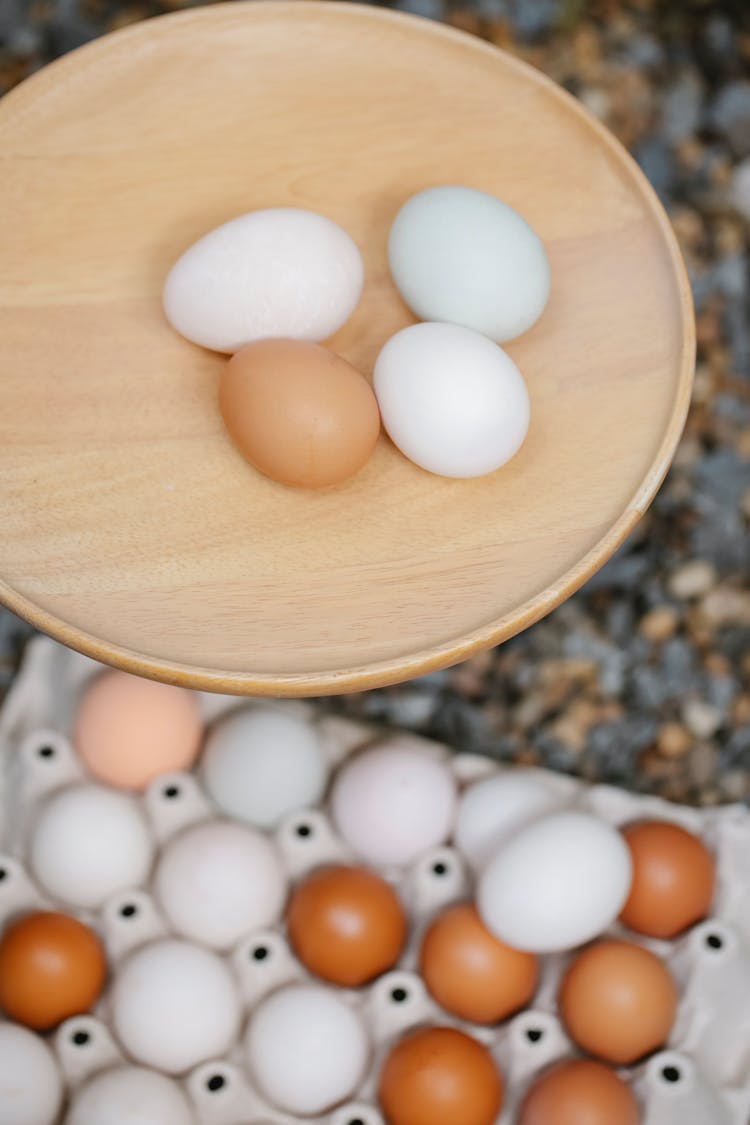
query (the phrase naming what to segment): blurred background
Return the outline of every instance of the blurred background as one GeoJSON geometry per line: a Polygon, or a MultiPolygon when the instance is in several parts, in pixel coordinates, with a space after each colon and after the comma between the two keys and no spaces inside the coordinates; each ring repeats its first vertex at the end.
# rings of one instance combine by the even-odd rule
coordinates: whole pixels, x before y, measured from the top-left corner
{"type": "MultiPolygon", "coordinates": [[[[430,734],[462,748],[661,794],[671,799],[707,805],[750,798],[750,279],[748,275],[748,233],[750,221],[750,0],[477,0],[461,4],[441,0],[402,0],[389,6],[454,25],[518,55],[566,87],[629,148],[665,202],[690,270],[697,310],[698,354],[693,406],[673,468],[651,510],[617,556],[575,597],[524,635],[461,665],[393,688],[326,701],[337,711],[430,734]]],[[[181,0],[0,0],[0,95],[47,62],[101,34],[158,14],[192,5],[181,0]]],[[[0,609],[0,697],[13,678],[29,627],[0,609]]]]}

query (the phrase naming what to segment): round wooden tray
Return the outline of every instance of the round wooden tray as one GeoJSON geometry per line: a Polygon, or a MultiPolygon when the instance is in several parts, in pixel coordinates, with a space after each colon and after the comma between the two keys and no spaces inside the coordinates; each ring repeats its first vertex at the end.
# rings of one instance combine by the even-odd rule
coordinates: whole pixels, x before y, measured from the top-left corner
{"type": "Polygon", "coordinates": [[[200,9],[139,24],[87,46],[32,77],[0,104],[0,596],[9,607],[75,649],[134,672],[204,688],[247,694],[311,695],[373,687],[448,665],[521,630],[561,602],[606,560],[643,513],[668,467],[688,408],[695,342],[688,284],[668,221],[646,180],[619,144],[574,101],[541,74],[474,38],[422,20],[348,3],[255,1],[200,9]],[[507,348],[528,378],[533,412],[529,439],[511,465],[486,478],[460,482],[431,476],[407,462],[383,436],[369,466],[346,485],[319,492],[288,490],[261,477],[242,461],[224,434],[217,408],[217,377],[225,360],[180,340],[164,322],[159,295],[168,267],[195,238],[230,217],[259,207],[289,205],[319,209],[348,229],[363,251],[368,275],[362,303],[331,345],[367,373],[388,336],[411,321],[388,276],[387,229],[400,204],[414,191],[439,183],[465,183],[496,194],[520,210],[542,235],[550,254],[553,279],[550,306],[533,330],[507,348]]]}

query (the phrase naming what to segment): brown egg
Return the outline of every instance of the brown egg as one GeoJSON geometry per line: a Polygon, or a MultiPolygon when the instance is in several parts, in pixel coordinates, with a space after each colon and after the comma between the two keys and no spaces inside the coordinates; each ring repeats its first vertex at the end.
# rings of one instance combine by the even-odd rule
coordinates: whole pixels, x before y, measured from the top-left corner
{"type": "Polygon", "coordinates": [[[699,838],[678,825],[657,821],[643,821],[624,827],[623,834],[631,854],[633,865],[633,879],[629,896],[620,916],[621,922],[635,931],[658,938],[672,938],[705,917],[710,911],[715,889],[715,862],[711,853],[699,838]]]}
{"type": "Polygon", "coordinates": [[[68,1017],[88,1011],[98,999],[104,985],[106,974],[106,961],[104,951],[98,937],[88,926],[65,914],[43,912],[26,916],[9,925],[0,941],[0,1006],[10,1018],[37,1030],[45,1030],[53,1027],[68,1017]]]}
{"type": "Polygon", "coordinates": [[[328,981],[345,987],[358,987],[394,966],[403,950],[408,930],[406,914],[398,896],[391,886],[377,874],[362,867],[336,866],[316,871],[297,887],[291,897],[287,912],[288,936],[298,957],[311,972],[328,981]]]}
{"type": "Polygon", "coordinates": [[[556,1065],[535,1082],[523,1100],[516,1125],[639,1125],[641,1118],[637,1102],[629,1087],[612,1070],[600,1063],[589,1060],[571,1060],[556,1065]]]}
{"type": "Polygon", "coordinates": [[[374,392],[365,378],[342,358],[320,345],[297,340],[271,339],[250,343],[234,355],[222,373],[219,391],[220,410],[230,435],[244,457],[264,474],[284,484],[314,488],[340,483],[358,471],[372,454],[380,429],[380,416],[374,392]]]}
{"type": "Polygon", "coordinates": [[[410,1033],[397,1043],[385,1060],[379,1079],[379,1098],[388,1125],[493,1125],[502,1106],[503,1084],[501,1075],[489,1051],[472,1037],[455,1029],[443,1027],[426,1027],[410,1033]]]}
{"type": "Polygon", "coordinates": [[[577,956],[565,973],[558,997],[560,1012],[571,1036],[580,1047],[611,1062],[628,1064],[663,1046],[670,1033],[677,1011],[678,993],[669,971],[659,958],[647,950],[626,941],[606,940],[591,946],[577,956]]]}
{"type": "Polygon", "coordinates": [[[502,1020],[528,1003],[534,994],[538,979],[538,963],[535,955],[516,950],[504,944],[487,930],[473,905],[466,903],[450,907],[432,922],[425,934],[420,951],[420,971],[431,994],[443,1008],[462,1019],[476,1023],[490,1024],[502,1020]]]}

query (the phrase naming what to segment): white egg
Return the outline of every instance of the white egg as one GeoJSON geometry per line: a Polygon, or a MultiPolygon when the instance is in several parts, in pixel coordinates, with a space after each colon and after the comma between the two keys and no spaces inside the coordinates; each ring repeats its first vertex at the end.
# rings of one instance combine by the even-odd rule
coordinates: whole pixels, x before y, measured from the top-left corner
{"type": "Polygon", "coordinates": [[[312,1115],[321,1113],[349,1097],[362,1080],[369,1058],[369,1040],[363,1021],[357,1012],[333,991],[315,985],[292,985],[275,992],[261,1004],[251,1018],[245,1041],[247,1062],[261,1092],[280,1109],[293,1114],[312,1115]]]}
{"type": "Polygon", "coordinates": [[[395,445],[411,460],[430,472],[450,477],[475,477],[494,471],[511,459],[522,445],[529,426],[530,408],[528,392],[522,375],[510,357],[488,338],[463,327],[442,323],[426,323],[409,326],[392,337],[381,350],[374,368],[374,386],[384,425],[395,445]]]}
{"type": "Polygon", "coordinates": [[[503,843],[480,875],[477,891],[477,908],[484,922],[495,935],[512,947],[535,953],[547,953],[569,949],[595,938],[616,919],[628,896],[632,877],[630,853],[620,833],[604,821],[587,813],[568,811],[552,814],[533,821],[503,843]]]}
{"type": "Polygon", "coordinates": [[[43,806],[30,842],[30,862],[35,875],[46,891],[69,904],[81,907],[97,908],[117,891],[140,884],[148,877],[153,857],[153,842],[144,816],[134,798],[94,784],[87,784],[67,788],[55,794],[43,806]]]}
{"type": "Polygon", "coordinates": [[[196,1119],[192,1108],[186,1096],[174,1080],[150,1070],[134,1066],[123,1066],[98,1073],[74,1094],[65,1125],[194,1125],[196,1119]]]}
{"type": "Polygon", "coordinates": [[[284,712],[261,708],[245,708],[232,713],[218,722],[209,734],[203,757],[203,780],[209,794],[220,809],[228,815],[265,829],[275,828],[288,813],[317,804],[326,788],[328,772],[319,737],[312,724],[284,712]]]}
{"type": "Polygon", "coordinates": [[[216,954],[184,941],[166,939],[138,948],[116,972],[111,994],[112,1026],[124,1049],[135,1061],[178,1075],[199,1063],[220,1056],[228,1049],[238,1032],[241,1014],[238,992],[230,970],[216,954]]]}
{"type": "Polygon", "coordinates": [[[186,251],[169,272],[162,295],[166,316],[176,330],[195,343],[223,352],[233,352],[255,339],[282,337],[313,341],[324,341],[342,326],[356,307],[362,291],[364,272],[360,251],[347,233],[324,215],[291,207],[255,211],[234,219],[209,232],[186,251]]]}
{"type": "Polygon", "coordinates": [[[401,865],[410,863],[424,852],[447,839],[453,825],[456,803],[455,781],[448,767],[418,747],[396,737],[358,755],[344,765],[337,775],[332,792],[332,813],[336,828],[354,851],[366,861],[375,865],[401,865]]]}
{"type": "Polygon", "coordinates": [[[460,798],[454,834],[455,843],[473,868],[479,869],[497,850],[500,844],[524,825],[543,814],[548,813],[563,803],[563,799],[543,777],[530,771],[513,770],[500,773],[475,783],[465,790],[460,798]]]}
{"type": "Polygon", "coordinates": [[[222,821],[207,821],[187,829],[167,843],[156,867],[155,892],[166,918],[181,935],[220,950],[226,950],[245,934],[275,923],[281,914],[287,890],[285,873],[274,844],[259,832],[246,826],[222,821]]]}
{"type": "Polygon", "coordinates": [[[4,1125],[52,1125],[56,1121],[62,1100],[63,1090],[62,1078],[53,1054],[44,1040],[25,1028],[9,1022],[0,1022],[0,1122],[4,1125]]]}
{"type": "Polygon", "coordinates": [[[444,321],[470,328],[500,342],[508,341],[529,329],[541,315],[549,297],[550,273],[546,251],[537,234],[513,208],[485,192],[463,186],[439,186],[419,192],[403,205],[392,226],[389,239],[389,261],[396,285],[415,315],[425,321],[444,321]]]}

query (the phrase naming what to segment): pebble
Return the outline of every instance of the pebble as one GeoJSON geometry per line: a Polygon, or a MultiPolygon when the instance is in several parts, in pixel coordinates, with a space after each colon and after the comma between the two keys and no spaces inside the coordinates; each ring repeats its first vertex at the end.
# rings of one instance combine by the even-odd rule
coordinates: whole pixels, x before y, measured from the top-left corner
{"type": "Polygon", "coordinates": [[[750,694],[742,694],[735,699],[732,711],[732,722],[737,725],[750,724],[750,694]]]}
{"type": "Polygon", "coordinates": [[[401,10],[415,15],[434,20],[440,20],[444,18],[445,14],[445,5],[442,0],[398,0],[396,7],[401,10]]]}
{"type": "Polygon", "coordinates": [[[687,700],[682,709],[682,717],[685,724],[693,736],[698,739],[709,739],[717,732],[722,723],[722,714],[718,708],[704,701],[696,700],[687,700]]]}
{"type": "Polygon", "coordinates": [[[677,722],[667,722],[659,730],[657,740],[658,751],[663,757],[671,759],[681,757],[689,751],[693,741],[691,734],[685,726],[677,722]]]}
{"type": "Polygon", "coordinates": [[[708,743],[699,743],[693,747],[689,754],[689,773],[694,786],[698,789],[708,786],[715,776],[717,768],[718,752],[715,746],[708,743]]]}
{"type": "Polygon", "coordinates": [[[695,69],[683,70],[665,91],[661,106],[661,129],[666,140],[673,145],[692,136],[700,125],[703,112],[704,85],[695,69]]]}
{"type": "Polygon", "coordinates": [[[743,770],[728,770],[721,774],[719,782],[721,792],[724,800],[733,801],[741,801],[747,798],[750,793],[750,776],[743,770]]]}
{"type": "Polygon", "coordinates": [[[736,166],[731,175],[731,180],[728,192],[728,199],[731,205],[745,219],[750,223],[750,158],[746,158],[743,162],[736,166]]]}
{"type": "Polygon", "coordinates": [[[736,154],[742,156],[750,155],[750,81],[740,80],[725,86],[719,93],[711,109],[709,117],[710,123],[714,129],[725,136],[736,154]]]}
{"type": "Polygon", "coordinates": [[[720,586],[710,591],[699,603],[700,612],[703,617],[712,627],[716,628],[731,624],[746,625],[750,626],[750,591],[720,586]]]}
{"type": "Polygon", "coordinates": [[[662,200],[668,199],[677,178],[677,172],[669,145],[663,138],[657,135],[652,135],[646,137],[636,145],[634,152],[637,161],[662,200]]]}
{"type": "Polygon", "coordinates": [[[415,729],[420,730],[428,723],[436,707],[436,700],[434,695],[428,691],[415,689],[401,692],[394,697],[388,716],[390,722],[415,729]]]}
{"type": "Polygon", "coordinates": [[[672,605],[662,605],[654,608],[640,620],[639,630],[646,639],[655,644],[661,644],[671,638],[679,627],[679,613],[672,605]]]}
{"type": "Polygon", "coordinates": [[[697,559],[684,564],[670,576],[668,584],[669,592],[675,597],[681,600],[689,600],[700,596],[706,593],[715,585],[717,578],[716,570],[711,564],[703,560],[697,559]]]}

